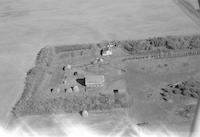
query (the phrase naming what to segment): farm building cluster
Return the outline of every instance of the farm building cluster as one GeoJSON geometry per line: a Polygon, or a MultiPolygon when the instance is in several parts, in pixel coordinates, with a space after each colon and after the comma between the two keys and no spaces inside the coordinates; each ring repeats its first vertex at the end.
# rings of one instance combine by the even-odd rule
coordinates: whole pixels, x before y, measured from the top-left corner
{"type": "Polygon", "coordinates": [[[105,79],[104,75],[88,74],[84,75],[84,74],[77,70],[73,70],[70,65],[66,65],[69,67],[63,66],[63,70],[65,73],[63,78],[59,85],[55,88],[50,88],[50,92],[52,93],[54,92],[58,93],[62,92],[67,93],[71,93],[86,92],[87,88],[102,88],[104,85],[105,79]]]}
{"type": "MultiPolygon", "coordinates": [[[[153,61],[153,59],[160,59],[185,56],[200,55],[200,49],[198,43],[200,40],[200,36],[194,36],[181,39],[179,37],[171,38],[158,38],[136,41],[107,42],[107,43],[90,44],[63,46],[51,47],[45,48],[40,51],[36,60],[36,67],[38,72],[34,72],[28,73],[25,90],[21,98],[17,103],[13,112],[16,114],[23,115],[35,113],[54,113],[58,111],[73,112],[88,110],[98,110],[120,108],[127,108],[130,100],[128,90],[132,91],[132,89],[127,89],[128,84],[130,88],[133,84],[127,78],[130,74],[139,75],[135,69],[140,63],[135,62],[135,60],[146,59],[144,62],[148,60],[153,61]],[[178,46],[185,42],[185,45],[182,49],[178,46]],[[189,44],[184,41],[190,40],[189,44]],[[133,63],[138,64],[132,67],[133,63]],[[133,71],[135,73],[128,73],[133,71]],[[132,62],[126,61],[131,60],[132,62]]],[[[141,84],[136,84],[138,81],[134,75],[134,78],[130,78],[135,84],[134,88],[141,84]]],[[[145,71],[141,71],[142,74],[146,72],[147,68],[145,71]]]]}
{"type": "MultiPolygon", "coordinates": [[[[54,86],[49,89],[50,93],[54,93],[51,95],[62,93],[84,93],[88,91],[100,91],[100,92],[106,89],[106,78],[110,77],[110,75],[106,75],[106,73],[99,73],[101,68],[99,65],[104,65],[104,66],[112,69],[111,73],[119,69],[116,67],[115,69],[113,66],[106,64],[108,63],[107,59],[108,59],[115,54],[117,54],[114,52],[124,52],[118,48],[116,48],[116,45],[108,44],[108,45],[99,49],[95,49],[94,51],[95,57],[90,63],[92,63],[86,65],[81,68],[75,64],[65,64],[60,66],[58,71],[63,74],[59,74],[62,75],[59,79],[53,80],[51,81],[59,82],[58,84],[54,84],[54,86]],[[63,80],[58,80],[61,79],[63,80]]],[[[81,52],[83,50],[88,50],[86,49],[80,49],[80,51],[76,48],[76,52],[81,52]]],[[[53,74],[52,77],[57,77],[56,75],[60,75],[56,73],[55,76],[53,74]]],[[[114,89],[116,94],[116,89],[115,87],[112,91],[114,94],[114,89]]],[[[69,49],[68,48],[69,52],[74,51],[69,49]]],[[[81,57],[79,60],[82,61],[81,57]]],[[[105,67],[104,71],[107,69],[105,67]]],[[[57,48],[57,52],[59,51],[57,48]]]]}

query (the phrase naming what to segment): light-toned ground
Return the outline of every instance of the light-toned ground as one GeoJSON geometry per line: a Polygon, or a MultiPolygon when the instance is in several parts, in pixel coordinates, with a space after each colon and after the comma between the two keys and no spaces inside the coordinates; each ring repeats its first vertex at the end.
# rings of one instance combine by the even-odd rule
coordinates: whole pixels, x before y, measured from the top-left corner
{"type": "Polygon", "coordinates": [[[7,120],[8,112],[17,99],[23,91],[23,84],[26,71],[33,66],[36,54],[40,49],[46,45],[53,45],[79,43],[97,42],[103,40],[137,39],[142,38],[157,36],[173,35],[178,34],[185,35],[194,34],[199,33],[199,26],[174,3],[173,0],[156,0],[152,1],[146,0],[127,0],[122,2],[121,0],[114,0],[106,1],[102,0],[86,1],[78,0],[68,1],[46,0],[42,1],[38,0],[31,1],[20,0],[16,1],[12,0],[1,0],[0,3],[0,60],[0,89],[1,93],[0,100],[0,121],[4,123],[7,120]]]}
{"type": "Polygon", "coordinates": [[[83,132],[79,126],[86,128],[85,130],[89,129],[91,131],[97,134],[107,136],[113,136],[122,132],[128,131],[132,133],[132,134],[136,134],[133,127],[131,127],[131,122],[127,115],[126,110],[122,110],[121,109],[117,110],[100,112],[90,112],[88,117],[83,118],[78,114],[69,114],[49,115],[29,116],[17,119],[17,121],[13,121],[12,126],[13,124],[14,128],[16,123],[19,128],[21,128],[21,131],[26,131],[28,134],[37,133],[41,135],[58,136],[65,136],[69,134],[73,131],[70,131],[71,128],[75,128],[80,129],[81,132],[83,132]]]}
{"type": "MultiPolygon", "coordinates": [[[[161,94],[161,88],[170,83],[182,82],[191,78],[200,79],[199,74],[199,56],[195,56],[191,57],[186,57],[171,59],[154,60],[150,61],[151,60],[145,61],[134,61],[130,62],[127,66],[128,71],[126,75],[127,85],[127,90],[129,94],[132,98],[132,105],[129,111],[129,116],[132,117],[139,122],[146,122],[154,126],[166,125],[170,130],[180,133],[184,133],[185,135],[189,132],[192,121],[179,116],[174,113],[180,108],[176,106],[183,105],[183,104],[177,100],[178,95],[174,95],[174,99],[169,100],[169,102],[165,102],[165,101],[161,99],[160,92],[161,94]],[[183,64],[188,63],[187,66],[183,64]],[[164,66],[165,63],[168,66],[164,66]]],[[[197,104],[197,99],[196,102],[197,104]]]]}

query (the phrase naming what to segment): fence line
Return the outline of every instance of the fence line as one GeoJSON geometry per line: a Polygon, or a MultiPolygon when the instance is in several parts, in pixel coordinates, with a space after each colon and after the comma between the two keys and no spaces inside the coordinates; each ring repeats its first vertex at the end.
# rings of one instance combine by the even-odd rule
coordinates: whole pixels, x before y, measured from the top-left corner
{"type": "Polygon", "coordinates": [[[158,59],[173,58],[180,57],[189,56],[200,55],[200,49],[196,49],[192,50],[188,50],[180,51],[167,52],[163,52],[147,55],[132,55],[131,57],[125,58],[121,61],[133,60],[140,59],[158,59]]]}

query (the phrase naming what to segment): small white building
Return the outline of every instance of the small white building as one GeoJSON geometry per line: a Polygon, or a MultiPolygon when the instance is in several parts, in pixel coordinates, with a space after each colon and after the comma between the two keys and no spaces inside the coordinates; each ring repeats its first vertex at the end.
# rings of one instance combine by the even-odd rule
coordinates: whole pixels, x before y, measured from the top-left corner
{"type": "Polygon", "coordinates": [[[106,50],[108,51],[104,51],[102,55],[104,56],[108,56],[112,55],[112,51],[110,50],[106,50]]]}
{"type": "Polygon", "coordinates": [[[110,47],[106,47],[106,48],[101,50],[101,55],[104,56],[108,56],[112,55],[112,51],[110,47]]]}

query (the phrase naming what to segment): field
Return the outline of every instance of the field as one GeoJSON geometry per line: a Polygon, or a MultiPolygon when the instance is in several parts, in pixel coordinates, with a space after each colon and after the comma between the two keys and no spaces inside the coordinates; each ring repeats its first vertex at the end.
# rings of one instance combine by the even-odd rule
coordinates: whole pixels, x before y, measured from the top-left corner
{"type": "Polygon", "coordinates": [[[34,66],[35,56],[40,49],[45,46],[77,44],[94,42],[98,42],[104,40],[115,40],[138,39],[156,36],[177,35],[187,35],[199,33],[199,25],[196,23],[198,19],[197,17],[192,15],[192,12],[186,12],[187,8],[183,9],[179,7],[180,5],[175,4],[173,0],[156,0],[152,1],[144,0],[129,0],[125,1],[115,0],[106,1],[99,0],[83,2],[79,0],[69,1],[59,1],[54,0],[46,1],[41,1],[37,0],[29,2],[22,0],[17,1],[11,0],[8,1],[2,0],[0,2],[0,45],[0,76],[1,74],[0,83],[1,98],[0,107],[0,120],[3,126],[5,126],[9,119],[10,111],[23,92],[25,76],[27,71],[34,66]]]}
{"type": "MultiPolygon", "coordinates": [[[[166,85],[180,82],[195,79],[199,81],[200,77],[199,76],[199,56],[193,57],[185,57],[173,59],[169,59],[146,61],[139,61],[131,62],[127,65],[128,69],[127,76],[126,75],[127,81],[127,89],[129,93],[132,97],[132,103],[133,105],[129,112],[130,116],[138,120],[138,122],[145,122],[151,124],[154,126],[160,126],[165,125],[172,130],[175,129],[177,130],[174,132],[185,132],[185,135],[190,130],[191,122],[192,122],[191,117],[194,115],[194,110],[190,110],[193,112],[189,112],[188,116],[176,114],[183,106],[192,105],[197,104],[197,100],[188,95],[185,96],[175,92],[169,95],[167,94],[163,94],[162,90],[166,85]]],[[[173,92],[169,90],[165,92],[173,92]]]]}

